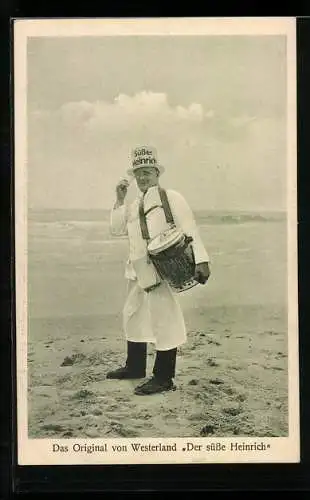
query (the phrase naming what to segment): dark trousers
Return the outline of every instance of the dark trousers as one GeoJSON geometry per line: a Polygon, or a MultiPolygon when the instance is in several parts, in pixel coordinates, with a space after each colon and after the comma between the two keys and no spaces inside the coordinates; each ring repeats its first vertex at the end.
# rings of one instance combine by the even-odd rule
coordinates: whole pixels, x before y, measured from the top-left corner
{"type": "Polygon", "coordinates": [[[160,380],[164,381],[169,380],[175,377],[176,360],[177,348],[165,351],[156,351],[156,356],[154,365],[153,370],[153,375],[160,380]]]}
{"type": "Polygon", "coordinates": [[[139,377],[141,376],[144,377],[146,373],[147,353],[147,344],[143,342],[135,342],[127,341],[127,355],[126,366],[131,372],[139,377]]]}
{"type": "MultiPolygon", "coordinates": [[[[153,371],[153,376],[163,381],[170,380],[175,377],[177,347],[166,351],[156,351],[156,356],[153,371]]],[[[139,376],[145,376],[147,359],[147,343],[141,342],[135,342],[127,341],[127,356],[126,365],[128,369],[139,376]]]]}

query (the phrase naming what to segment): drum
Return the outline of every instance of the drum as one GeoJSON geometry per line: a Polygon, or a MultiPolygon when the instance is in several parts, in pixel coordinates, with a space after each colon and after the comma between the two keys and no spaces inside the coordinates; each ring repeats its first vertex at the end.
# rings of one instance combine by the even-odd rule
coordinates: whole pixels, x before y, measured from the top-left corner
{"type": "Polygon", "coordinates": [[[171,228],[149,241],[148,246],[148,251],[150,258],[154,265],[158,273],[163,280],[167,281],[170,286],[179,293],[188,290],[199,283],[194,279],[195,269],[195,261],[191,243],[192,238],[188,237],[181,231],[175,228],[171,228]]]}

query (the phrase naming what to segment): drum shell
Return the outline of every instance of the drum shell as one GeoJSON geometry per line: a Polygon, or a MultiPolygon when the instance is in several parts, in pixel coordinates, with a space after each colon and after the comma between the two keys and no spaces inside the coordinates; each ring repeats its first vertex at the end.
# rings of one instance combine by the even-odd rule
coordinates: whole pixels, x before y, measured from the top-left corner
{"type": "Polygon", "coordinates": [[[185,237],[172,246],[155,254],[149,254],[152,261],[157,271],[161,278],[168,282],[169,285],[178,292],[184,291],[198,284],[198,282],[194,279],[195,269],[195,262],[193,250],[189,239],[185,237]]]}

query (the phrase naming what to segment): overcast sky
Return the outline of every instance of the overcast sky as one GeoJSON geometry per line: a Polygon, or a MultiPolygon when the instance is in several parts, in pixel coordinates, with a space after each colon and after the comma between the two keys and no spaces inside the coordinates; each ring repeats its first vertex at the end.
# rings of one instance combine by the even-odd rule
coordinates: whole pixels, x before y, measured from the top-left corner
{"type": "Polygon", "coordinates": [[[286,196],[286,57],[284,36],[240,36],[110,37],[31,38],[28,42],[28,153],[29,205],[33,207],[86,208],[109,208],[113,202],[115,184],[130,165],[129,160],[130,150],[137,145],[151,144],[157,148],[160,161],[166,166],[166,172],[161,179],[161,185],[181,191],[195,209],[284,209],[286,196]]]}

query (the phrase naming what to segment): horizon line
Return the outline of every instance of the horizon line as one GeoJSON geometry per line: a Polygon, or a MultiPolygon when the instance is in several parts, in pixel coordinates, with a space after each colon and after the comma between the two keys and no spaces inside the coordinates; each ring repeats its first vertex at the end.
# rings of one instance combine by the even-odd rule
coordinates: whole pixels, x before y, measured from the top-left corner
{"type": "MultiPolygon", "coordinates": [[[[260,207],[256,208],[254,207],[240,208],[241,209],[235,208],[195,208],[191,207],[194,212],[201,211],[206,211],[215,212],[224,211],[243,212],[247,211],[260,212],[288,212],[287,208],[279,208],[281,207],[273,208],[264,208],[260,207]]],[[[112,207],[88,207],[90,208],[82,207],[45,207],[40,206],[36,207],[28,207],[29,211],[58,210],[72,210],[78,211],[76,210],[82,211],[80,210],[87,211],[85,210],[92,211],[110,211],[112,207]]]]}

